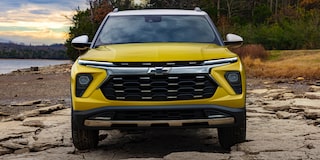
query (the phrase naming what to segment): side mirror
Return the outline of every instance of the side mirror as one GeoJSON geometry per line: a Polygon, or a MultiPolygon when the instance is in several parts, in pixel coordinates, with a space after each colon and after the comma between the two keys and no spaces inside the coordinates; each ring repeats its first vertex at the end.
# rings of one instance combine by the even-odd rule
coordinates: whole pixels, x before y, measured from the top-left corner
{"type": "Polygon", "coordinates": [[[72,46],[76,49],[79,50],[86,50],[90,47],[91,43],[90,41],[89,43],[89,37],[86,35],[81,35],[83,36],[79,36],[75,38],[71,41],[72,46]]]}
{"type": "Polygon", "coordinates": [[[226,41],[224,41],[225,45],[241,45],[243,42],[243,38],[241,36],[234,34],[227,34],[226,37],[226,41]]]}

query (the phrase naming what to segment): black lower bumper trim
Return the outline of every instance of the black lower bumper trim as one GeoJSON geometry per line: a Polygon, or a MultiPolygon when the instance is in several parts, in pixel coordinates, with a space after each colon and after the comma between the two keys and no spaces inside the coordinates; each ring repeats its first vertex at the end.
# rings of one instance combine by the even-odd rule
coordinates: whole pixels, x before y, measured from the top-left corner
{"type": "Polygon", "coordinates": [[[151,126],[172,127],[171,123],[176,124],[172,121],[189,122],[187,121],[196,122],[201,119],[201,122],[205,121],[206,118],[209,123],[200,123],[191,125],[190,124],[178,126],[172,125],[178,127],[194,127],[199,128],[214,127],[218,127],[237,126],[245,123],[246,119],[246,112],[245,108],[232,108],[214,105],[173,105],[171,106],[114,106],[104,107],[92,110],[84,111],[72,111],[72,117],[73,123],[75,123],[80,127],[88,129],[120,129],[153,128],[151,126]],[[168,121],[168,125],[127,125],[120,123],[124,125],[119,125],[119,123],[114,123],[118,125],[109,125],[105,126],[101,125],[93,126],[95,125],[86,125],[85,122],[94,122],[94,118],[98,119],[101,122],[127,122],[148,121],[152,121],[163,122],[168,121]],[[230,118],[234,119],[231,124],[228,120],[227,123],[211,123],[213,119],[218,119],[221,118],[230,118]],[[127,112],[127,116],[122,115],[127,112]],[[217,114],[211,116],[207,114],[217,114]],[[199,111],[203,111],[201,115],[199,111]]]}

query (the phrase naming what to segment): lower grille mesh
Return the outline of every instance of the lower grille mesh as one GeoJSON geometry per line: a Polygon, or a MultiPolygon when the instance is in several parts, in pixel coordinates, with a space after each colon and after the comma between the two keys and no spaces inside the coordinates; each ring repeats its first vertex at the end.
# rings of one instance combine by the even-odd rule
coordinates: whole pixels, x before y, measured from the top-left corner
{"type": "Polygon", "coordinates": [[[101,90],[106,98],[110,100],[137,101],[159,101],[182,100],[189,100],[198,99],[209,98],[213,96],[217,88],[217,84],[210,79],[207,74],[196,75],[186,74],[184,75],[135,75],[113,76],[101,86],[101,90]]]}
{"type": "Polygon", "coordinates": [[[206,119],[207,117],[205,113],[203,111],[199,110],[174,110],[168,111],[164,110],[162,111],[122,111],[116,112],[116,113],[113,119],[116,120],[172,120],[199,119],[206,119]]]}

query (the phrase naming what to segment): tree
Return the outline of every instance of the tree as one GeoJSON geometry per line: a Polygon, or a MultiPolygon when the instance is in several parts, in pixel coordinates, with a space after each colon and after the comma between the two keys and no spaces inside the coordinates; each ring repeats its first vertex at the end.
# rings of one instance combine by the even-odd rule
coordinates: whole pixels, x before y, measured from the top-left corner
{"type": "MultiPolygon", "coordinates": [[[[320,28],[320,0],[232,0],[150,0],[146,8],[170,8],[193,9],[197,6],[206,11],[223,34],[228,33],[239,33],[244,36],[244,39],[251,43],[261,43],[270,49],[287,49],[285,48],[295,49],[300,47],[309,48],[320,48],[319,42],[320,34],[317,29],[320,28]]],[[[75,37],[86,33],[92,39],[95,32],[105,16],[116,7],[120,10],[131,9],[135,9],[136,6],[133,6],[133,0],[87,0],[90,8],[84,11],[78,10],[71,20],[73,25],[70,29],[69,38],[65,41],[68,48],[68,55],[74,60],[79,56],[78,52],[71,47],[70,42],[75,37]]]]}
{"type": "Polygon", "coordinates": [[[65,43],[65,45],[67,48],[67,54],[72,60],[76,60],[79,55],[80,54],[78,50],[74,49],[71,44],[72,39],[78,36],[83,35],[88,35],[90,39],[92,39],[97,28],[97,24],[96,26],[94,22],[93,24],[91,20],[90,10],[88,9],[84,11],[82,11],[78,9],[77,11],[76,9],[76,14],[73,16],[71,20],[73,24],[73,26],[69,28],[69,33],[68,38],[65,43]]]}
{"type": "Polygon", "coordinates": [[[149,5],[150,8],[173,8],[188,9],[192,9],[196,7],[199,7],[199,5],[201,2],[201,0],[150,0],[149,5]]]}
{"type": "Polygon", "coordinates": [[[102,0],[104,1],[99,1],[99,3],[97,2],[93,3],[96,5],[90,7],[91,12],[91,16],[94,23],[99,24],[103,21],[104,18],[108,13],[113,11],[113,7],[112,6],[107,0],[102,0]]]}
{"type": "Polygon", "coordinates": [[[71,46],[71,43],[72,39],[78,36],[83,35],[88,35],[90,40],[92,40],[96,31],[106,15],[114,9],[112,8],[119,8],[120,10],[125,9],[133,8],[136,6],[132,6],[131,0],[88,0],[88,5],[89,3],[90,8],[84,11],[77,9],[75,15],[69,20],[72,22],[73,26],[69,28],[69,31],[68,38],[65,43],[65,45],[67,48],[67,54],[72,60],[76,60],[79,55],[83,53],[75,49],[71,46]]]}
{"type": "Polygon", "coordinates": [[[302,0],[300,3],[300,5],[308,10],[312,9],[316,9],[318,8],[319,10],[320,6],[320,0],[302,0]]]}
{"type": "Polygon", "coordinates": [[[253,23],[256,24],[260,24],[266,22],[268,18],[272,16],[272,13],[270,9],[265,5],[263,4],[258,6],[253,9],[253,23]]]}

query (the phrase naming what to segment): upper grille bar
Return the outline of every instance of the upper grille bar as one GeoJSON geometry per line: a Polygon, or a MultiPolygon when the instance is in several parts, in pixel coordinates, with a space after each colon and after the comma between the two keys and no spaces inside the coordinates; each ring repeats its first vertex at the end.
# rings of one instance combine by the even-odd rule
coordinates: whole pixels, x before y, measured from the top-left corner
{"type": "Polygon", "coordinates": [[[182,61],[180,62],[114,62],[113,64],[119,67],[156,67],[160,66],[167,67],[175,67],[192,66],[199,66],[203,65],[204,62],[202,61],[192,61],[188,62],[182,61]]]}

